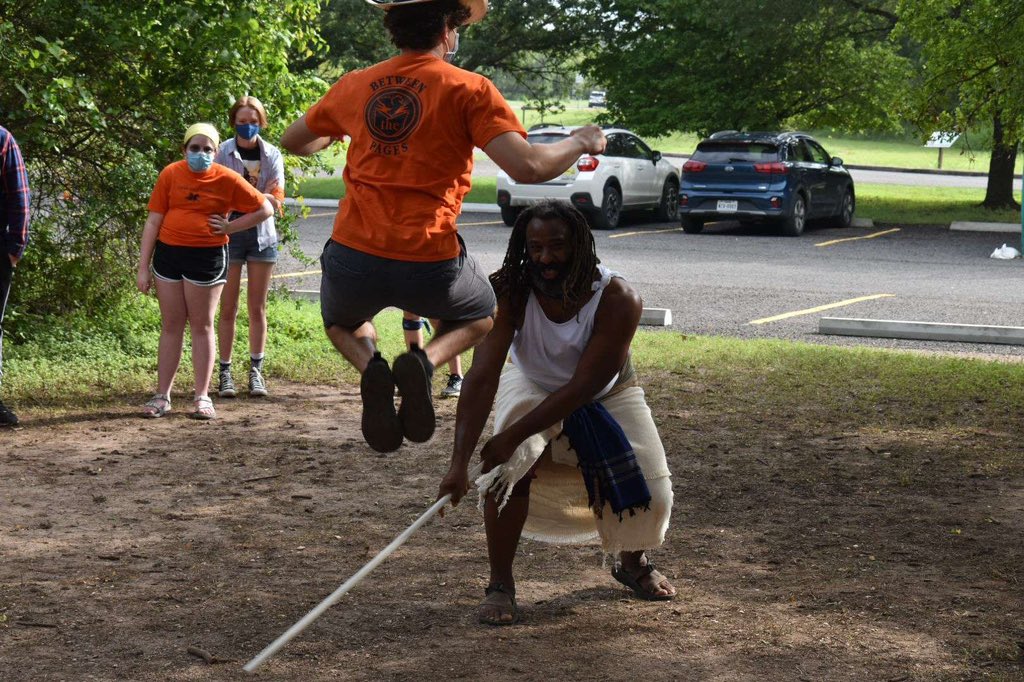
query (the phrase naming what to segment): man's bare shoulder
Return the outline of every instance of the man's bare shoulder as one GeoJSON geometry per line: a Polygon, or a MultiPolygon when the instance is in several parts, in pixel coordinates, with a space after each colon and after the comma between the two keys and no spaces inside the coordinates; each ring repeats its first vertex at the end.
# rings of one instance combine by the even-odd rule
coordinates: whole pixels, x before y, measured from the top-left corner
{"type": "Polygon", "coordinates": [[[627,281],[618,277],[613,277],[605,288],[600,305],[602,309],[607,307],[616,311],[631,310],[642,310],[643,302],[639,292],[627,281]]]}

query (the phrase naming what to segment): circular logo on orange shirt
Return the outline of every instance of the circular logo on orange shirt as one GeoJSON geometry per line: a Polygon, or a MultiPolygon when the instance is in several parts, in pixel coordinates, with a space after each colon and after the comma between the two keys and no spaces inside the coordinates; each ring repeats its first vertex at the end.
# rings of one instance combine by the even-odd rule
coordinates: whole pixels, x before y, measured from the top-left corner
{"type": "Polygon", "coordinates": [[[366,124],[373,138],[383,144],[394,144],[404,141],[413,131],[420,121],[422,108],[419,98],[406,88],[388,88],[375,93],[367,103],[364,113],[366,124]]]}

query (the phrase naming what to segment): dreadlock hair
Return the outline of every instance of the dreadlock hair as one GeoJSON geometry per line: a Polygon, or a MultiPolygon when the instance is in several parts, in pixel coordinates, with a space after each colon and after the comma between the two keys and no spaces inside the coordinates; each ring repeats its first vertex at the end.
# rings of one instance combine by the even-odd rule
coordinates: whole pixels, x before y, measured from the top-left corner
{"type": "Polygon", "coordinates": [[[528,226],[533,219],[562,221],[568,228],[568,237],[572,251],[572,257],[567,274],[563,282],[563,300],[568,309],[577,309],[581,300],[591,291],[595,268],[600,261],[596,254],[595,243],[588,223],[584,215],[569,203],[562,201],[547,200],[524,210],[518,217],[512,230],[506,254],[501,268],[489,276],[489,280],[499,299],[507,296],[516,315],[525,308],[531,289],[531,284],[527,266],[530,259],[527,252],[526,233],[528,226]]]}
{"type": "Polygon", "coordinates": [[[390,34],[392,42],[400,49],[426,51],[436,47],[440,34],[463,25],[471,17],[471,11],[458,0],[437,0],[432,2],[396,4],[389,5],[384,15],[384,23],[390,34]]]}

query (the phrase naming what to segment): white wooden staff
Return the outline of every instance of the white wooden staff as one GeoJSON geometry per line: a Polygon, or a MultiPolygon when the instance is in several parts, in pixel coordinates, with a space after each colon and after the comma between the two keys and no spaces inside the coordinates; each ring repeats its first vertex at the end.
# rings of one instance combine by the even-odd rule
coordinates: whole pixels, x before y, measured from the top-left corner
{"type": "MultiPolygon", "coordinates": [[[[303,630],[345,594],[357,585],[375,568],[402,545],[422,526],[451,500],[452,495],[448,494],[439,499],[386,547],[351,577],[245,665],[243,669],[248,672],[253,672],[263,663],[303,630]]],[[[479,464],[468,475],[471,482],[479,475],[480,468],[479,464]]]]}

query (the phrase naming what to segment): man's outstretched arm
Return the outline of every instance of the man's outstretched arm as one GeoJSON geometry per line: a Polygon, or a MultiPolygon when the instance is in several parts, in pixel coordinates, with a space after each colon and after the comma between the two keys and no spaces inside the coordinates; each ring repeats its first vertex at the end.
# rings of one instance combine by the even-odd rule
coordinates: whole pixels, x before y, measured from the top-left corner
{"type": "Polygon", "coordinates": [[[494,401],[503,367],[515,333],[514,323],[508,314],[508,300],[501,300],[499,304],[494,326],[487,336],[474,350],[472,366],[464,379],[457,407],[453,453],[449,471],[441,482],[438,497],[452,493],[452,505],[456,505],[468,489],[468,465],[485,425],[494,401]]]}
{"type": "Polygon", "coordinates": [[[300,156],[309,156],[318,152],[329,146],[332,141],[332,137],[321,137],[313,133],[306,125],[305,114],[290,125],[280,139],[281,146],[291,153],[300,156]]]}
{"type": "Polygon", "coordinates": [[[530,144],[517,132],[507,132],[497,136],[482,150],[517,183],[541,183],[556,177],[576,162],[582,154],[600,154],[605,150],[606,140],[603,132],[599,127],[591,125],[574,130],[572,134],[565,139],[551,144],[530,144]]]}

